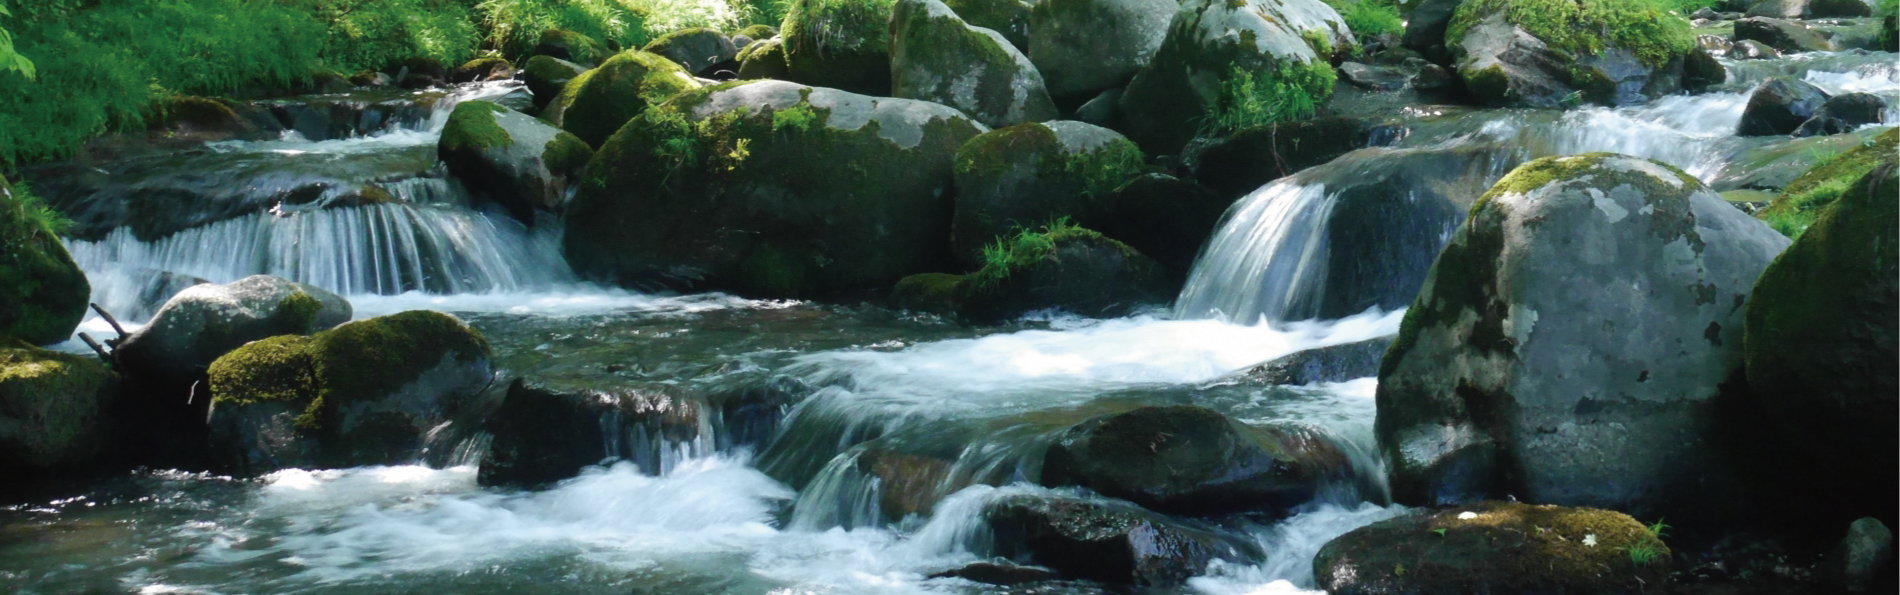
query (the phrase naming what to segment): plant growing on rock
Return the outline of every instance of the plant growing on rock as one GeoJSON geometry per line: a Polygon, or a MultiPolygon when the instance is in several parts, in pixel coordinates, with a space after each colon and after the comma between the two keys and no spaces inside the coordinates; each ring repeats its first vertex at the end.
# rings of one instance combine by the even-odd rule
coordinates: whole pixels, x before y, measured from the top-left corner
{"type": "Polygon", "coordinates": [[[1294,64],[1257,72],[1233,69],[1222,79],[1218,101],[1202,122],[1203,134],[1211,134],[1309,118],[1313,116],[1328,97],[1336,77],[1330,65],[1321,60],[1308,64],[1294,64]]]}

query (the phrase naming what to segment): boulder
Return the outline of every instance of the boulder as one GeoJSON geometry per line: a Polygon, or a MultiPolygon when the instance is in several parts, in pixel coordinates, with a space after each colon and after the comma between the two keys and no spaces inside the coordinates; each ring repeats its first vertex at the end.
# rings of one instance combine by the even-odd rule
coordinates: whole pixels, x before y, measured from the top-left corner
{"type": "Polygon", "coordinates": [[[1747,304],[1744,344],[1748,384],[1784,437],[1836,473],[1830,477],[1839,491],[1873,506],[1864,513],[1890,515],[1900,479],[1900,435],[1891,419],[1900,415],[1900,355],[1895,348],[1900,336],[1900,253],[1892,240],[1900,235],[1900,181],[1892,145],[1888,145],[1879,165],[1852,184],[1760,275],[1747,304]]]}
{"type": "Polygon", "coordinates": [[[58,233],[62,215],[22,189],[10,187],[0,176],[0,338],[10,337],[41,346],[68,340],[85,315],[91,289],[87,279],[59,239],[58,233]]]}
{"type": "Polygon", "coordinates": [[[1850,524],[1847,534],[1827,556],[1817,569],[1824,583],[1843,592],[1873,592],[1880,587],[1892,588],[1894,581],[1892,569],[1895,556],[1894,536],[1892,531],[1877,519],[1864,516],[1850,524]]]}
{"type": "Polygon", "coordinates": [[[435,58],[424,56],[416,56],[397,61],[386,68],[404,89],[420,89],[445,85],[449,77],[448,70],[435,58]]]}
{"type": "Polygon", "coordinates": [[[169,298],[145,326],[129,335],[114,352],[117,363],[127,375],[144,383],[178,384],[201,379],[214,360],[248,343],[278,335],[308,335],[348,322],[354,313],[348,300],[321,288],[266,275],[255,275],[225,284],[194,284],[169,298]]]}
{"type": "Polygon", "coordinates": [[[524,64],[520,77],[533,95],[535,108],[542,109],[549,105],[573,79],[588,71],[587,67],[550,56],[541,55],[529,58],[524,64]]]}
{"type": "Polygon", "coordinates": [[[451,174],[462,180],[472,192],[502,205],[518,220],[532,225],[537,211],[558,212],[562,206],[569,183],[577,177],[594,151],[577,136],[526,115],[485,101],[466,101],[457,105],[451,113],[438,142],[437,153],[451,174]]]}
{"type": "Polygon", "coordinates": [[[701,84],[677,64],[665,58],[642,51],[627,51],[613,56],[596,68],[575,76],[546,108],[543,118],[580,138],[592,147],[598,147],[624,124],[646,110],[683,92],[699,88],[701,84]]]}
{"type": "MultiPolygon", "coordinates": [[[[1863,141],[1841,147],[1837,145],[1807,150],[1833,153],[1827,159],[1808,162],[1810,166],[1786,183],[1768,206],[1755,215],[1785,235],[1797,237],[1831,204],[1865,175],[1884,162],[1891,161],[1900,153],[1900,129],[1889,129],[1863,141]]],[[[1853,139],[1853,135],[1835,138],[1853,139]]]]}
{"type": "Polygon", "coordinates": [[[1042,462],[1040,484],[1051,487],[1079,486],[1167,514],[1203,516],[1243,512],[1282,514],[1313,499],[1323,488],[1352,480],[1352,466],[1344,451],[1317,432],[1301,428],[1248,426],[1201,406],[1150,406],[1093,418],[1070,428],[1050,445],[1042,462]]]}
{"type": "Polygon", "coordinates": [[[584,34],[568,30],[550,29],[542,33],[530,53],[591,66],[608,57],[610,52],[601,42],[584,34]]]}
{"type": "Polygon", "coordinates": [[[991,131],[971,139],[958,149],[954,171],[956,194],[951,245],[961,263],[974,267],[982,261],[984,248],[1022,228],[1033,228],[1063,216],[1087,226],[1116,216],[1106,199],[1113,190],[1140,173],[1145,161],[1140,149],[1117,132],[1074,120],[1023,124],[991,131]]]}
{"type": "Polygon", "coordinates": [[[754,24],[745,27],[740,30],[737,35],[748,37],[756,41],[762,41],[774,38],[779,35],[778,31],[775,27],[764,24],[754,24]]]}
{"type": "Polygon", "coordinates": [[[978,322],[1000,321],[1051,308],[1093,317],[1125,316],[1141,306],[1165,304],[1171,296],[1172,285],[1158,263],[1125,245],[1093,231],[1058,222],[1040,231],[1025,230],[1001,239],[985,253],[983,268],[967,275],[927,273],[904,278],[893,289],[893,300],[901,307],[914,310],[959,315],[978,322]]]}
{"type": "Polygon", "coordinates": [[[412,463],[421,456],[428,435],[455,416],[492,381],[489,346],[481,334],[451,316],[429,311],[413,311],[349,323],[310,336],[284,335],[253,342],[220,357],[209,367],[211,408],[208,418],[213,455],[221,466],[240,476],[255,476],[286,468],[312,469],[412,463]]]}
{"type": "Polygon", "coordinates": [[[1534,503],[1607,507],[1646,517],[1666,514],[1672,521],[1722,523],[1750,514],[1759,500],[1732,497],[1759,488],[1766,459],[1752,460],[1729,439],[1758,431],[1736,412],[1735,380],[1740,380],[1743,312],[1754,280],[1788,241],[1678,169],[1651,161],[1604,152],[1537,160],[1520,166],[1483,195],[1433,265],[1379,371],[1375,433],[1388,458],[1394,499],[1405,504],[1447,504],[1509,494],[1534,503]]]}
{"type": "Polygon", "coordinates": [[[1850,132],[1864,125],[1883,123],[1886,104],[1881,97],[1868,93],[1847,93],[1830,97],[1804,122],[1791,134],[1796,137],[1821,136],[1850,132]]]}
{"type": "Polygon", "coordinates": [[[103,450],[106,437],[104,414],[118,393],[118,377],[96,359],[40,349],[9,339],[0,339],[0,469],[21,469],[39,472],[74,470],[93,462],[103,450]]]}
{"type": "Polygon", "coordinates": [[[1401,42],[1402,46],[1416,51],[1435,62],[1445,64],[1450,63],[1450,51],[1445,42],[1445,35],[1455,12],[1465,0],[1422,0],[1410,5],[1410,13],[1407,17],[1405,30],[1401,42]]]}
{"type": "Polygon", "coordinates": [[[1183,279],[1192,267],[1201,248],[1215,229],[1232,200],[1194,182],[1159,173],[1148,173],[1132,179],[1111,193],[1105,202],[1112,207],[1115,216],[1092,222],[1093,228],[1156,260],[1175,279],[1183,279]]]}
{"type": "Polygon", "coordinates": [[[640,51],[664,57],[678,64],[694,75],[706,76],[718,70],[736,70],[739,65],[737,61],[738,51],[732,40],[717,30],[701,27],[672,31],[648,44],[640,51]]]}
{"type": "Polygon", "coordinates": [[[1738,42],[1749,40],[1758,41],[1784,53],[1815,51],[1831,51],[1836,49],[1833,43],[1818,32],[1799,22],[1765,17],[1748,17],[1735,22],[1733,26],[1733,38],[1738,42]]]}
{"type": "Polygon", "coordinates": [[[1717,60],[1711,52],[1698,47],[1686,54],[1683,59],[1682,88],[1693,93],[1703,92],[1727,82],[1727,69],[1717,60]]]}
{"type": "Polygon", "coordinates": [[[1356,342],[1304,350],[1265,362],[1236,374],[1236,378],[1256,383],[1279,385],[1301,385],[1325,382],[1337,382],[1377,376],[1382,359],[1394,339],[1388,336],[1356,342]]]}
{"type": "Polygon", "coordinates": [[[1052,495],[1018,494],[996,498],[985,505],[980,516],[993,534],[995,554],[1015,561],[1050,568],[1065,578],[1124,585],[1170,587],[1182,585],[1188,578],[1201,574],[1214,559],[1246,563],[1263,557],[1257,546],[1249,540],[1236,539],[1188,522],[1177,521],[1122,503],[1052,495]]]}
{"type": "Polygon", "coordinates": [[[1682,58],[1697,46],[1686,22],[1666,12],[1660,5],[1642,0],[1594,0],[1572,4],[1523,4],[1536,0],[1497,0],[1460,3],[1447,30],[1447,44],[1455,54],[1455,68],[1476,101],[1487,106],[1555,108],[1585,102],[1617,106],[1644,102],[1680,89],[1682,58]]]}
{"type": "Polygon", "coordinates": [[[1041,75],[1030,61],[996,31],[967,25],[949,7],[936,0],[897,0],[890,27],[892,96],[933,102],[956,108],[987,126],[997,127],[1056,119],[1057,111],[1044,85],[1041,75]]]}
{"type": "Polygon", "coordinates": [[[1551,593],[1596,594],[1655,592],[1665,589],[1669,579],[1671,551],[1651,529],[1624,514],[1607,510],[1485,501],[1474,505],[1414,512],[1352,530],[1321,547],[1313,562],[1316,586],[1334,595],[1390,595],[1420,593],[1488,593],[1497,595],[1551,593]]]}
{"type": "Polygon", "coordinates": [[[947,0],[945,4],[969,25],[992,30],[1003,36],[1018,51],[1026,55],[1029,50],[1029,23],[1033,4],[1024,0],[947,0]]]}
{"type": "Polygon", "coordinates": [[[1333,160],[1351,151],[1371,146],[1387,144],[1397,139],[1400,131],[1397,126],[1373,123],[1355,118],[1326,117],[1247,128],[1194,143],[1185,151],[1184,158],[1197,182],[1227,197],[1236,198],[1250,193],[1272,181],[1333,160]]]}
{"type": "Polygon", "coordinates": [[[1735,42],[1733,48],[1726,53],[1728,58],[1738,60],[1754,60],[1773,59],[1781,57],[1781,52],[1759,41],[1748,39],[1735,42]]]}
{"type": "Polygon", "coordinates": [[[620,460],[635,462],[648,474],[662,473],[663,456],[701,439],[700,430],[706,412],[701,402],[690,402],[661,390],[639,389],[592,390],[562,385],[532,384],[518,378],[508,389],[500,405],[482,426],[494,438],[476,476],[479,485],[538,488],[578,475],[584,467],[620,460]]]}
{"type": "Polygon", "coordinates": [[[693,92],[629,124],[598,150],[569,206],[563,247],[569,261],[582,276],[634,287],[664,287],[684,291],[726,290],[759,297],[805,297],[852,289],[887,287],[905,275],[926,270],[947,257],[953,195],[951,169],[957,147],[987,129],[952,108],[916,100],[877,98],[777,81],[723,84],[693,92]]]}
{"type": "Polygon", "coordinates": [[[1764,136],[1787,135],[1797,130],[1818,111],[1828,99],[1828,95],[1815,85],[1787,76],[1777,76],[1765,82],[1750,93],[1736,133],[1742,136],[1764,136]]]}
{"type": "Polygon", "coordinates": [[[787,70],[786,80],[816,87],[827,87],[869,96],[888,96],[891,90],[891,66],[889,25],[895,0],[791,0],[783,22],[779,28],[787,70]]]}
{"type": "Polygon", "coordinates": [[[515,76],[516,71],[513,65],[506,59],[494,56],[489,56],[470,60],[455,68],[449,75],[449,81],[455,83],[481,82],[507,80],[515,76]]]}
{"type": "Polygon", "coordinates": [[[1339,65],[1338,70],[1340,76],[1347,82],[1365,89],[1376,91],[1394,91],[1404,88],[1409,82],[1412,76],[1397,66],[1360,64],[1356,62],[1346,62],[1339,65]]]}
{"type": "Polygon", "coordinates": [[[1119,102],[1124,90],[1120,89],[1113,89],[1103,92],[1076,108],[1073,119],[1098,126],[1114,129],[1122,126],[1119,109],[1119,102]]]}
{"type": "Polygon", "coordinates": [[[1261,102],[1291,102],[1317,108],[1330,95],[1335,76],[1328,60],[1333,53],[1353,47],[1354,38],[1336,11],[1318,0],[1287,0],[1279,3],[1262,0],[1185,0],[1169,24],[1167,34],[1150,63],[1131,80],[1120,102],[1127,135],[1151,154],[1175,154],[1205,126],[1239,128],[1248,123],[1268,124],[1251,115],[1264,109],[1261,102]]]}
{"type": "Polygon", "coordinates": [[[867,448],[857,454],[854,463],[857,472],[867,477],[875,477],[878,509],[885,522],[898,523],[913,515],[927,517],[932,514],[935,506],[944,496],[963,486],[948,484],[954,461],[954,453],[949,457],[901,452],[884,448],[867,448]]]}
{"type": "Polygon", "coordinates": [[[1027,54],[1047,82],[1049,93],[1060,105],[1076,105],[1106,90],[1124,86],[1148,63],[1161,44],[1179,4],[1171,0],[1044,0],[1034,4],[1029,14],[1027,28],[1027,54]]]}
{"type": "Polygon", "coordinates": [[[739,54],[740,67],[737,73],[741,80],[771,79],[786,79],[788,75],[788,67],[785,61],[783,39],[775,37],[755,42],[739,54]]]}

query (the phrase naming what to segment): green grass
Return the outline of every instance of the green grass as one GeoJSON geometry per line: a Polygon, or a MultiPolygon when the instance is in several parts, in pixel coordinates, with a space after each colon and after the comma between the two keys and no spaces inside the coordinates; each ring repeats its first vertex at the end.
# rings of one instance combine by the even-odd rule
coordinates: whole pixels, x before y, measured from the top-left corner
{"type": "Polygon", "coordinates": [[[1327,2],[1339,13],[1352,33],[1362,41],[1371,38],[1402,36],[1404,30],[1404,22],[1396,6],[1388,0],[1328,0],[1327,2]]]}
{"type": "Polygon", "coordinates": [[[1645,532],[1637,542],[1623,548],[1629,556],[1631,561],[1638,565],[1646,565],[1662,556],[1665,550],[1662,538],[1669,526],[1660,519],[1656,523],[1646,526],[1645,532]]]}
{"type": "Polygon", "coordinates": [[[1204,134],[1233,131],[1281,122],[1311,118],[1330,95],[1336,76],[1329,64],[1321,59],[1309,64],[1292,64],[1256,73],[1235,69],[1223,79],[1217,104],[1205,117],[1202,124],[1204,134]]]}
{"type": "Polygon", "coordinates": [[[1798,238],[1819,216],[1823,209],[1834,202],[1861,177],[1885,160],[1895,159],[1896,146],[1900,144],[1900,132],[1889,130],[1878,135],[1858,147],[1832,155],[1820,160],[1808,171],[1788,184],[1768,206],[1758,213],[1757,217],[1779,232],[1791,238],[1798,238]]]}
{"type": "Polygon", "coordinates": [[[969,277],[977,289],[987,289],[1008,278],[1013,271],[1028,268],[1048,258],[1054,252],[1058,241],[1073,238],[1092,238],[1101,237],[1098,233],[1071,223],[1067,217],[1060,217],[1053,220],[1039,231],[1020,227],[1012,234],[1001,237],[983,249],[981,268],[969,277]]]}
{"type": "Polygon", "coordinates": [[[29,187],[23,183],[7,189],[4,181],[0,181],[0,208],[12,211],[18,217],[5,217],[0,220],[20,227],[14,229],[0,230],[0,237],[30,237],[37,230],[43,230],[55,236],[63,235],[74,223],[62,213],[48,205],[31,191],[29,187]]]}

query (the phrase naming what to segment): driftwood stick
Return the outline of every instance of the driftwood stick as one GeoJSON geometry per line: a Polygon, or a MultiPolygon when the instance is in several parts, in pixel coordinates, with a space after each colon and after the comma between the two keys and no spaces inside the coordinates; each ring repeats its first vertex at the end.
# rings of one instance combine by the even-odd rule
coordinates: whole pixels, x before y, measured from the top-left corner
{"type": "Polygon", "coordinates": [[[101,358],[109,364],[113,362],[111,354],[102,345],[85,333],[81,332],[77,336],[97,353],[101,358]]]}
{"type": "Polygon", "coordinates": [[[96,303],[90,303],[91,308],[105,320],[118,334],[119,340],[123,340],[127,335],[120,323],[111,315],[96,303]]]}

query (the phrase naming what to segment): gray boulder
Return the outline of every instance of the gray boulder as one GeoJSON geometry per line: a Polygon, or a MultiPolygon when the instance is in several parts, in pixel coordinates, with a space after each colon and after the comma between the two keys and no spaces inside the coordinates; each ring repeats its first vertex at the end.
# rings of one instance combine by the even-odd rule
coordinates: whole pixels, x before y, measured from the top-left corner
{"type": "Polygon", "coordinates": [[[1171,0],[1045,0],[1036,4],[1029,14],[1027,55],[1045,78],[1051,96],[1064,106],[1078,104],[1103,91],[1125,85],[1142,68],[1147,65],[1158,48],[1179,5],[1171,0]]]}
{"type": "Polygon", "coordinates": [[[1745,12],[1746,17],[1765,17],[1783,19],[1802,19],[1840,17],[1865,17],[1874,15],[1873,5],[1861,0],[1757,0],[1745,12]]]}
{"type": "Polygon", "coordinates": [[[1826,93],[1812,84],[1786,76],[1778,76],[1767,81],[1752,91],[1746,104],[1737,131],[1739,136],[1765,136],[1786,135],[1794,132],[1815,115],[1829,99],[1826,93]]]}
{"type": "Polygon", "coordinates": [[[893,9],[891,25],[892,96],[934,102],[956,108],[988,126],[995,127],[1054,119],[1058,114],[1036,67],[1001,35],[992,30],[969,25],[938,0],[899,0],[893,9]]]}
{"type": "Polygon", "coordinates": [[[568,61],[549,56],[537,55],[524,62],[520,77],[532,94],[535,108],[540,109],[546,107],[572,79],[588,71],[588,67],[568,61]]]}
{"type": "Polygon", "coordinates": [[[1642,517],[1663,516],[1686,523],[1736,518],[1753,503],[1732,497],[1735,490],[1750,490],[1762,462],[1732,457],[1724,437],[1755,430],[1730,425],[1720,405],[1741,398],[1724,390],[1741,372],[1743,312],[1755,280],[1788,240],[1724,201],[1692,176],[1657,162],[1605,153],[1535,160],[1515,169],[1481,198],[1433,266],[1379,372],[1375,433],[1390,462],[1394,499],[1407,504],[1445,504],[1510,494],[1530,502],[1611,508],[1642,517]]]}
{"type": "Polygon", "coordinates": [[[1884,123],[1886,102],[1879,96],[1867,93],[1846,93],[1841,95],[1830,97],[1816,111],[1791,134],[1796,137],[1819,136],[1851,132],[1863,125],[1884,123]]]}
{"type": "Polygon", "coordinates": [[[1845,592],[1871,592],[1884,583],[1890,589],[1894,581],[1892,569],[1895,552],[1893,532],[1879,520],[1871,517],[1863,517],[1851,523],[1846,536],[1828,555],[1818,570],[1825,584],[1845,592]]]}
{"type": "Polygon", "coordinates": [[[468,101],[457,105],[451,113],[438,142],[437,153],[451,174],[464,181],[474,193],[501,204],[518,220],[532,224],[537,211],[558,212],[565,199],[567,189],[593,154],[592,149],[578,137],[530,116],[488,102],[468,101]]]}
{"type": "Polygon", "coordinates": [[[645,46],[640,50],[667,58],[679,64],[689,72],[701,76],[709,75],[718,70],[737,70],[738,49],[732,40],[717,30],[701,27],[678,30],[667,34],[645,46]]]}
{"type": "Polygon", "coordinates": [[[1779,58],[1781,54],[1778,50],[1757,40],[1749,39],[1735,42],[1733,46],[1726,54],[1728,58],[1738,60],[1754,60],[1779,58]]]}
{"type": "Polygon", "coordinates": [[[144,327],[132,333],[115,351],[115,358],[127,375],[149,381],[186,382],[202,376],[215,359],[247,343],[277,335],[306,335],[331,328],[351,320],[353,309],[345,299],[324,289],[271,276],[256,275],[225,284],[198,284],[186,288],[170,298],[144,327]]]}
{"type": "Polygon", "coordinates": [[[1738,42],[1746,40],[1758,41],[1784,53],[1816,51],[1832,51],[1838,48],[1820,33],[1800,22],[1766,17],[1750,17],[1736,21],[1733,27],[1733,38],[1738,42]]]}
{"type": "Polygon", "coordinates": [[[969,25],[994,30],[1006,39],[1018,50],[1026,54],[1029,50],[1029,21],[1034,4],[1025,0],[949,0],[944,3],[969,25]]]}
{"type": "MultiPolygon", "coordinates": [[[[1488,13],[1473,13],[1472,24],[1447,41],[1457,56],[1456,70],[1473,96],[1481,104],[1498,107],[1563,108],[1576,101],[1610,105],[1629,105],[1674,92],[1681,87],[1681,58],[1695,45],[1685,37],[1679,48],[1665,40],[1658,42],[1668,56],[1640,56],[1630,49],[1614,45],[1613,37],[1602,35],[1602,47],[1593,54],[1578,48],[1556,46],[1508,20],[1506,10],[1495,10],[1488,13]]],[[[1463,10],[1479,10],[1467,4],[1463,10]]]]}
{"type": "Polygon", "coordinates": [[[1436,62],[1449,63],[1450,53],[1445,44],[1445,35],[1454,13],[1465,0],[1421,0],[1408,4],[1410,9],[1401,43],[1403,47],[1414,50],[1436,62]]]}

